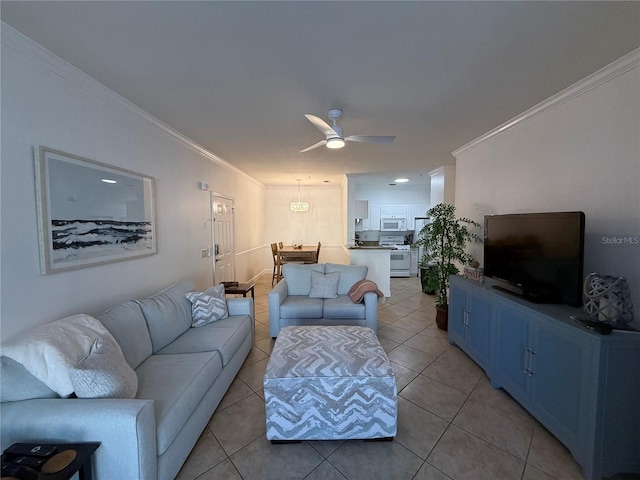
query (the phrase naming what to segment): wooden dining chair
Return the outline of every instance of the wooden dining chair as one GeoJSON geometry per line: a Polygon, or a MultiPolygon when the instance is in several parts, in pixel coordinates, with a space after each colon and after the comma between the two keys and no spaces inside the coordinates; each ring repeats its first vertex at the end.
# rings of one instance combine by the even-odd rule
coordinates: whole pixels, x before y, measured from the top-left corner
{"type": "Polygon", "coordinates": [[[278,246],[281,250],[283,247],[284,246],[282,241],[281,240],[278,244],[278,246]]]}
{"type": "Polygon", "coordinates": [[[271,243],[271,247],[274,265],[273,266],[272,283],[272,287],[274,284],[274,280],[277,284],[281,277],[280,265],[279,260],[278,245],[275,243],[271,243]]]}
{"type": "Polygon", "coordinates": [[[313,253],[313,257],[310,259],[308,259],[304,262],[309,264],[314,263],[319,263],[319,256],[321,244],[319,241],[318,244],[316,251],[313,253]]]}

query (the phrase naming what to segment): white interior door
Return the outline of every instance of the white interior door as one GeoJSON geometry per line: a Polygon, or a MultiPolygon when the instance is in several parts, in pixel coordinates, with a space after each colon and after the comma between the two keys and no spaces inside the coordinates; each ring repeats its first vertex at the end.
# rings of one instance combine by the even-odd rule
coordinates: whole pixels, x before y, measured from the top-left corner
{"type": "Polygon", "coordinates": [[[216,284],[225,281],[231,281],[235,279],[235,256],[234,233],[234,208],[232,199],[212,194],[212,215],[214,255],[214,278],[216,284]]]}

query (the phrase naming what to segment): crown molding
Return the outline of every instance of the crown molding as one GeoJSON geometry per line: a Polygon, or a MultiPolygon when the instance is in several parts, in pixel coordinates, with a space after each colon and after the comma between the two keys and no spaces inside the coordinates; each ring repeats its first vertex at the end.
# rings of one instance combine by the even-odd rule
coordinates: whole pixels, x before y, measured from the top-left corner
{"type": "Polygon", "coordinates": [[[640,47],[617,60],[579,81],[508,121],[452,152],[454,157],[474,147],[483,142],[513,129],[524,123],[572,100],[640,65],[640,47]]]}
{"type": "Polygon", "coordinates": [[[261,187],[265,187],[262,183],[236,167],[222,159],[179,132],[113,91],[98,81],[62,59],[4,22],[0,22],[0,40],[2,44],[22,55],[38,63],[43,67],[88,93],[98,98],[112,106],[126,111],[140,118],[163,131],[196,152],[222,167],[244,177],[244,178],[261,187]]]}

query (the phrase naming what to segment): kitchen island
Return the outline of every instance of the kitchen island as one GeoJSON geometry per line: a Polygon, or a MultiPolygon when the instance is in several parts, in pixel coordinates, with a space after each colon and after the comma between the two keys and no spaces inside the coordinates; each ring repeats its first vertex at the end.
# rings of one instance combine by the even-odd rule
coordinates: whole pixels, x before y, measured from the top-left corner
{"type": "Polygon", "coordinates": [[[364,265],[368,266],[368,272],[366,278],[376,283],[380,291],[387,297],[391,297],[390,282],[390,253],[395,248],[380,246],[353,246],[348,248],[351,265],[364,265]]]}

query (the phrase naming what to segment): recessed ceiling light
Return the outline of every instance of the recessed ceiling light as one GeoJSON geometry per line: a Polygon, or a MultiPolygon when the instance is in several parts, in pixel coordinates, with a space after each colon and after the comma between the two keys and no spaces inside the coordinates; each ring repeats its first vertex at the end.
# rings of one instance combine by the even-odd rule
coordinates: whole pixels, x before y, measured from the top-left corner
{"type": "Polygon", "coordinates": [[[396,178],[394,181],[398,183],[404,183],[409,182],[409,179],[407,178],[396,178]]]}
{"type": "Polygon", "coordinates": [[[100,180],[102,181],[102,182],[110,184],[116,184],[117,182],[116,180],[104,178],[100,180]]]}

